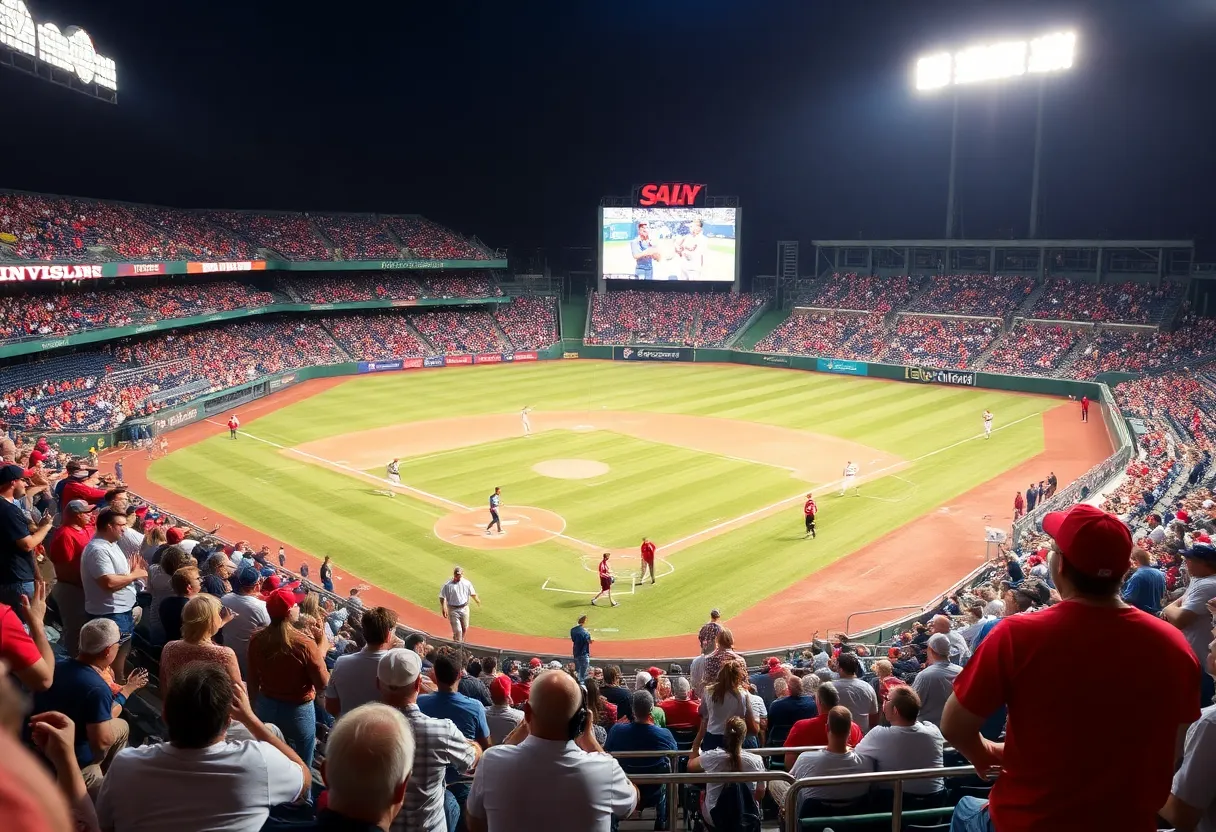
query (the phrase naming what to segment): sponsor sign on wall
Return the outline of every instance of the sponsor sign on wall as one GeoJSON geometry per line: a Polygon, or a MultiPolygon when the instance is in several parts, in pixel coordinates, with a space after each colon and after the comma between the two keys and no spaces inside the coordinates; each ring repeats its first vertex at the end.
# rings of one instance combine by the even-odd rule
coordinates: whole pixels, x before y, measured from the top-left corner
{"type": "Polygon", "coordinates": [[[613,359],[618,360],[643,361],[693,361],[693,349],[678,347],[614,347],[613,359]]]}
{"type": "Polygon", "coordinates": [[[20,266],[0,266],[0,282],[62,281],[84,279],[97,279],[103,277],[103,267],[99,265],[22,265],[20,266]]]}
{"type": "Polygon", "coordinates": [[[503,359],[503,355],[498,353],[494,353],[490,354],[479,354],[475,356],[474,360],[476,364],[487,364],[502,363],[503,359]]]}
{"type": "Polygon", "coordinates": [[[529,351],[525,352],[515,352],[512,359],[516,362],[529,361],[537,361],[539,358],[538,353],[534,351],[529,351]]]}
{"type": "Polygon", "coordinates": [[[446,361],[445,356],[439,355],[441,356],[432,356],[426,357],[423,361],[423,366],[429,368],[441,367],[445,366],[446,361]]]}
{"type": "Polygon", "coordinates": [[[161,275],[166,273],[166,263],[121,263],[116,265],[116,272],[117,276],[148,276],[161,275]]]}
{"type": "Polygon", "coordinates": [[[186,267],[187,273],[223,273],[266,270],[266,261],[240,261],[238,262],[187,262],[186,267]]]}
{"type": "Polygon", "coordinates": [[[469,365],[473,363],[473,355],[448,355],[445,362],[447,366],[452,366],[469,365]]]}
{"type": "Polygon", "coordinates": [[[763,355],[761,359],[764,364],[776,366],[790,366],[791,362],[789,357],[773,355],[763,355]]]}
{"type": "Polygon", "coordinates": [[[366,362],[358,362],[358,372],[363,373],[402,370],[403,361],[399,360],[390,360],[366,362]]]}
{"type": "Polygon", "coordinates": [[[576,351],[568,351],[563,352],[562,359],[580,359],[580,354],[576,351]]]}
{"type": "Polygon", "coordinates": [[[868,376],[868,365],[863,362],[831,358],[819,358],[816,362],[817,371],[830,373],[861,376],[868,376]]]}
{"type": "Polygon", "coordinates": [[[904,371],[905,380],[924,383],[931,383],[961,386],[976,386],[976,376],[975,372],[935,369],[937,368],[911,367],[905,366],[904,371]]]}

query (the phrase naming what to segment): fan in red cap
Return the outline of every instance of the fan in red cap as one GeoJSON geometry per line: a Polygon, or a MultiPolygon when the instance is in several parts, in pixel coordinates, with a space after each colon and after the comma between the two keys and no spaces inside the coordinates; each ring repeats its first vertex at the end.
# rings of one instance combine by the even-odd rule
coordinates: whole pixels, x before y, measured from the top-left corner
{"type": "Polygon", "coordinates": [[[1084,504],[1066,511],[1047,514],[1042,527],[1054,540],[1049,573],[1063,601],[1030,611],[1016,602],[982,640],[956,680],[940,721],[941,734],[986,777],[1000,769],[987,802],[967,795],[955,807],[955,821],[966,817],[966,828],[1022,832],[1042,830],[1152,830],[1170,792],[1179,732],[1199,717],[1199,664],[1184,638],[1169,624],[1121,601],[1120,587],[1131,562],[1132,540],[1128,527],[1116,517],[1084,504]],[[1110,648],[1125,656],[1151,657],[1152,672],[1121,674],[1118,696],[1107,696],[1111,665],[1093,657],[1110,648]],[[1130,702],[1150,702],[1151,718],[1136,719],[1134,729],[1111,731],[1100,726],[1127,724],[1130,702]],[[1004,725],[1004,743],[992,740],[1004,725]],[[1090,770],[1084,760],[1101,760],[1100,765],[1090,770]]]}

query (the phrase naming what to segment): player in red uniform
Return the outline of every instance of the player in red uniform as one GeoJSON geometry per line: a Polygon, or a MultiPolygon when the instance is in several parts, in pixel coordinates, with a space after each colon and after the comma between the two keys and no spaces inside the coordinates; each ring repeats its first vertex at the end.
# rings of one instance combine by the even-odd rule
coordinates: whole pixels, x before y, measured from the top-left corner
{"type": "Polygon", "coordinates": [[[817,509],[812,493],[808,493],[804,506],[805,527],[806,531],[804,538],[809,537],[813,539],[816,535],[815,520],[817,509]]]}
{"type": "Polygon", "coordinates": [[[240,426],[240,420],[234,412],[228,421],[227,426],[230,432],[230,439],[233,440],[237,439],[237,432],[240,426]]]}
{"type": "Polygon", "coordinates": [[[603,595],[607,594],[612,606],[616,606],[620,603],[612,598],[611,590],[614,579],[612,571],[608,563],[611,554],[606,552],[603,556],[598,568],[601,591],[591,600],[591,605],[595,606],[598,599],[603,595]]]}
{"type": "Polygon", "coordinates": [[[1090,401],[1087,396],[1083,396],[1081,400],[1081,415],[1083,423],[1088,421],[1090,401]]]}
{"type": "Polygon", "coordinates": [[[648,570],[650,575],[652,584],[655,583],[654,561],[656,549],[655,545],[644,536],[640,549],[642,568],[638,581],[643,583],[648,570]]]}

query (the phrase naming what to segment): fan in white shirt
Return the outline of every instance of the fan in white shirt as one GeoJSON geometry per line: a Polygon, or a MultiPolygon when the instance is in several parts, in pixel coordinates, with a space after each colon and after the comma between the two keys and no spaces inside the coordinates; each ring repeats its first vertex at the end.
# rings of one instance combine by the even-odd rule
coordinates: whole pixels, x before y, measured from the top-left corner
{"type": "Polygon", "coordinates": [[[309,792],[311,778],[307,765],[255,716],[242,686],[234,686],[220,665],[193,663],[178,672],[165,696],[164,713],[170,741],[123,750],[114,757],[97,799],[97,813],[102,832],[151,832],[168,829],[205,829],[226,832],[258,832],[267,820],[271,806],[303,799],[309,792]],[[229,742],[224,741],[231,714],[250,731],[255,741],[229,742]]]}
{"type": "MultiPolygon", "coordinates": [[[[799,755],[790,772],[795,781],[804,778],[864,773],[874,771],[874,764],[846,746],[853,723],[849,709],[843,706],[836,706],[829,710],[827,716],[827,748],[821,751],[806,751],[799,755]]],[[[863,797],[869,790],[869,783],[806,787],[800,794],[800,803],[809,799],[832,802],[847,802],[863,797]]],[[[774,781],[769,788],[778,805],[783,805],[790,785],[780,781],[774,781]]]]}
{"type": "Polygon", "coordinates": [[[380,660],[394,645],[395,638],[393,631],[397,622],[397,614],[384,607],[375,607],[364,612],[360,621],[366,646],[356,653],[340,656],[335,664],[325,691],[325,710],[336,718],[366,703],[377,702],[382,698],[376,682],[380,660]]]}

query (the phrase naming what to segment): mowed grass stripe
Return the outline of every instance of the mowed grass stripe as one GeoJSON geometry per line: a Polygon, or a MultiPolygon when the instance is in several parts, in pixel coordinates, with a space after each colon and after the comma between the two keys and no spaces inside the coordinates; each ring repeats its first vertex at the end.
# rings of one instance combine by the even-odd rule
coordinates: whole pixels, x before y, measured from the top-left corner
{"type": "MultiPolygon", "coordinates": [[[[1045,399],[963,388],[895,383],[799,372],[712,365],[641,365],[575,361],[449,371],[387,374],[357,378],[283,410],[246,422],[250,433],[287,445],[409,421],[515,411],[526,404],[545,410],[587,410],[591,424],[600,408],[683,413],[750,420],[847,438],[910,459],[962,440],[963,444],[914,463],[894,477],[863,484],[863,492],[892,502],[820,493],[820,539],[802,542],[799,505],[673,555],[674,574],[654,587],[647,585],[616,609],[592,611],[592,627],[616,629],[600,640],[688,633],[697,627],[708,605],[738,612],[1043,450],[1040,412],[1053,404],[1045,399]],[[964,441],[979,434],[983,408],[992,408],[1002,429],[991,441],[964,441]]],[[[216,437],[153,464],[154,480],[297,548],[334,557],[342,567],[430,609],[453,563],[465,565],[487,605],[473,613],[477,623],[506,631],[563,637],[588,598],[540,591],[540,584],[593,591],[596,578],[572,548],[556,542],[505,552],[479,552],[436,540],[431,530],[442,509],[401,496],[392,500],[371,494],[374,484],[283,455],[265,444],[216,437]]],[[[433,460],[426,477],[444,481],[442,495],[481,508],[493,486],[514,469],[520,481],[508,493],[508,504],[535,504],[603,530],[605,545],[635,546],[645,533],[662,542],[675,539],[684,524],[702,527],[790,496],[802,488],[787,471],[659,445],[638,453],[633,439],[608,433],[556,433],[482,446],[433,460]],[[624,476],[581,481],[538,477],[530,466],[548,458],[600,458],[624,476]]],[[[982,529],[975,529],[977,553],[982,550],[982,529]]],[[[414,484],[407,464],[402,479],[414,484]]]]}

